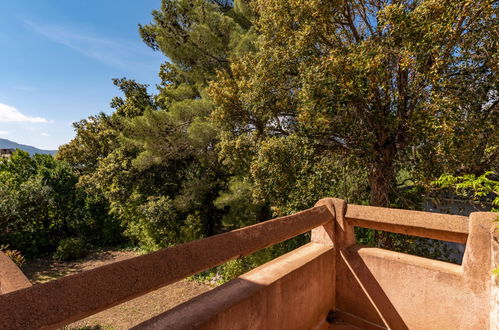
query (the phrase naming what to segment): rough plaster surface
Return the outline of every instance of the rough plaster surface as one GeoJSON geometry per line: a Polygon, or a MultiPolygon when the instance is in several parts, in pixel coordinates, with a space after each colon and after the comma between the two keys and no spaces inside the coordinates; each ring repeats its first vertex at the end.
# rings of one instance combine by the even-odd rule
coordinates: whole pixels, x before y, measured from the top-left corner
{"type": "Polygon", "coordinates": [[[348,323],[362,329],[497,329],[499,325],[499,279],[491,274],[491,269],[499,264],[498,231],[490,232],[496,214],[482,212],[472,213],[469,218],[429,213],[351,205],[337,199],[323,199],[317,203],[317,207],[300,213],[138,257],[33,287],[24,282],[22,272],[0,256],[0,329],[31,329],[48,325],[52,328],[78,319],[242,255],[246,255],[314,228],[311,243],[252,271],[231,282],[159,316],[141,325],[147,328],[166,328],[173,324],[175,329],[191,328],[218,329],[244,328],[253,329],[325,329],[330,326],[324,321],[330,309],[335,309],[336,321],[348,323]],[[359,226],[445,240],[468,243],[461,266],[380,249],[355,246],[354,226],[359,226]]]}
{"type": "MultiPolygon", "coordinates": [[[[499,329],[499,274],[494,274],[492,271],[491,276],[491,284],[490,307],[490,329],[499,329]]],[[[492,269],[499,269],[499,228],[493,228],[493,238],[491,242],[492,265],[492,269]]]]}
{"type": "Polygon", "coordinates": [[[241,229],[165,249],[145,255],[136,257],[65,277],[46,283],[0,295],[0,329],[30,329],[44,327],[55,328],[76,321],[184,278],[241,256],[250,254],[268,246],[278,243],[332,221],[332,216],[325,206],[319,206],[293,215],[275,219],[241,229]]]}
{"type": "Polygon", "coordinates": [[[0,294],[3,294],[21,289],[32,286],[31,284],[24,274],[10,258],[0,251],[0,294]]]}
{"type": "MultiPolygon", "coordinates": [[[[490,230],[493,214],[481,212],[471,214],[468,221],[467,245],[462,266],[432,260],[381,249],[363,247],[352,244],[340,244],[336,246],[339,253],[336,264],[337,274],[337,307],[340,313],[351,316],[348,322],[355,318],[365,321],[361,328],[376,326],[394,329],[488,329],[490,314],[489,302],[490,298],[490,230]]],[[[450,240],[448,235],[464,233],[462,218],[428,213],[347,205],[354,211],[346,210],[347,223],[351,226],[369,222],[368,228],[386,229],[386,225],[395,226],[397,220],[411,225],[405,227],[409,234],[418,234],[424,237],[431,237],[450,240]]]]}
{"type": "Polygon", "coordinates": [[[468,233],[468,217],[418,211],[394,209],[369,206],[364,206],[349,204],[347,209],[346,218],[350,225],[405,234],[461,243],[465,243],[468,233]]]}
{"type": "Polygon", "coordinates": [[[333,282],[330,275],[333,271],[334,252],[331,246],[310,243],[257,268],[224,285],[191,300],[134,328],[135,329],[203,329],[207,330],[226,329],[310,329],[326,323],[326,318],[332,307],[331,303],[334,292],[332,288],[333,282]]]}

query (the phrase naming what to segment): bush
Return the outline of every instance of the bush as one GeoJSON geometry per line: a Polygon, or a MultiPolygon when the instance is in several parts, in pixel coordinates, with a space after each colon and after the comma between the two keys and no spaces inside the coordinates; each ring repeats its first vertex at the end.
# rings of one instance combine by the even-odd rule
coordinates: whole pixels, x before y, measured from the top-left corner
{"type": "Polygon", "coordinates": [[[68,163],[54,159],[51,155],[42,155],[38,154],[31,156],[26,152],[18,150],[8,160],[0,162],[0,244],[8,244],[10,250],[18,250],[27,257],[31,258],[55,252],[60,240],[70,237],[83,237],[88,243],[107,245],[121,243],[122,229],[118,220],[115,216],[109,214],[109,203],[100,191],[87,185],[79,185],[79,172],[70,167],[68,163]]]}
{"type": "Polygon", "coordinates": [[[53,256],[54,259],[61,261],[68,261],[77,259],[82,258],[87,255],[88,251],[87,249],[87,245],[83,239],[79,238],[68,238],[60,241],[56,251],[53,256]]]}
{"type": "Polygon", "coordinates": [[[23,255],[17,250],[13,250],[8,248],[10,246],[6,245],[0,245],[0,251],[2,252],[8,257],[19,267],[20,267],[25,263],[25,259],[23,255]]]}
{"type": "Polygon", "coordinates": [[[241,257],[230,261],[224,264],[194,275],[192,278],[212,284],[221,284],[229,281],[261,265],[289,252],[311,241],[309,233],[303,234],[266,248],[256,252],[250,255],[241,257]]]}

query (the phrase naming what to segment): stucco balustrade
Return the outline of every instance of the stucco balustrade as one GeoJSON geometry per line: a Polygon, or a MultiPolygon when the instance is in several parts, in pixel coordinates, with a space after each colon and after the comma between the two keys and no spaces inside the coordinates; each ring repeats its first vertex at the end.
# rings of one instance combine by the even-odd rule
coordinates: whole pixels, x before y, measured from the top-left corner
{"type": "Polygon", "coordinates": [[[480,212],[467,217],[354,205],[349,205],[341,200],[328,198],[320,201],[313,208],[288,216],[104,266],[43,284],[31,286],[22,273],[6,256],[0,253],[0,329],[51,329],[70,323],[222,263],[254,252],[308,231],[312,232],[309,243],[212,290],[138,325],[135,329],[325,329],[329,328],[394,329],[499,329],[498,281],[492,271],[499,263],[498,233],[494,231],[496,214],[480,212]],[[356,245],[354,232],[356,226],[443,240],[467,243],[462,266],[381,249],[356,245]]]}

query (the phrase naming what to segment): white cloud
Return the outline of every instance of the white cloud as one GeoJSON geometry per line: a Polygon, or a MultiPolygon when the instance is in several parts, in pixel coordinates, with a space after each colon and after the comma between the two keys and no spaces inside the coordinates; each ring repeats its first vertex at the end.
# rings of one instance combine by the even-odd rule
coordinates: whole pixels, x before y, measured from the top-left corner
{"type": "Polygon", "coordinates": [[[0,136],[10,135],[8,134],[11,132],[8,131],[0,130],[0,136]]]}
{"type": "Polygon", "coordinates": [[[25,92],[33,92],[38,91],[38,88],[26,85],[16,85],[12,86],[13,89],[25,92]]]}
{"type": "Polygon", "coordinates": [[[39,135],[44,136],[51,136],[47,133],[42,133],[39,135]]]}
{"type": "Polygon", "coordinates": [[[105,38],[101,36],[85,32],[78,31],[71,27],[51,24],[42,24],[29,21],[25,21],[25,24],[38,33],[53,41],[63,45],[85,56],[111,66],[122,68],[127,68],[131,66],[143,66],[147,57],[158,56],[158,54],[149,50],[146,46],[138,42],[105,38]]]}
{"type": "Polygon", "coordinates": [[[0,123],[5,122],[18,122],[41,123],[50,123],[47,119],[40,117],[32,117],[22,114],[20,111],[13,107],[5,104],[0,103],[0,123]]]}

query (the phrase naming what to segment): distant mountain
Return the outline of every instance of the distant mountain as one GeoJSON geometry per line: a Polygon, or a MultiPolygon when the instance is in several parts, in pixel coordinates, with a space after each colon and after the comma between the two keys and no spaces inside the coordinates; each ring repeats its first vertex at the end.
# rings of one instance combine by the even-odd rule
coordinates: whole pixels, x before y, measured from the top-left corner
{"type": "Polygon", "coordinates": [[[57,151],[58,150],[42,150],[31,146],[19,144],[15,142],[5,139],[0,138],[0,149],[5,148],[20,149],[26,151],[32,155],[35,154],[48,154],[55,155],[57,151]]]}

